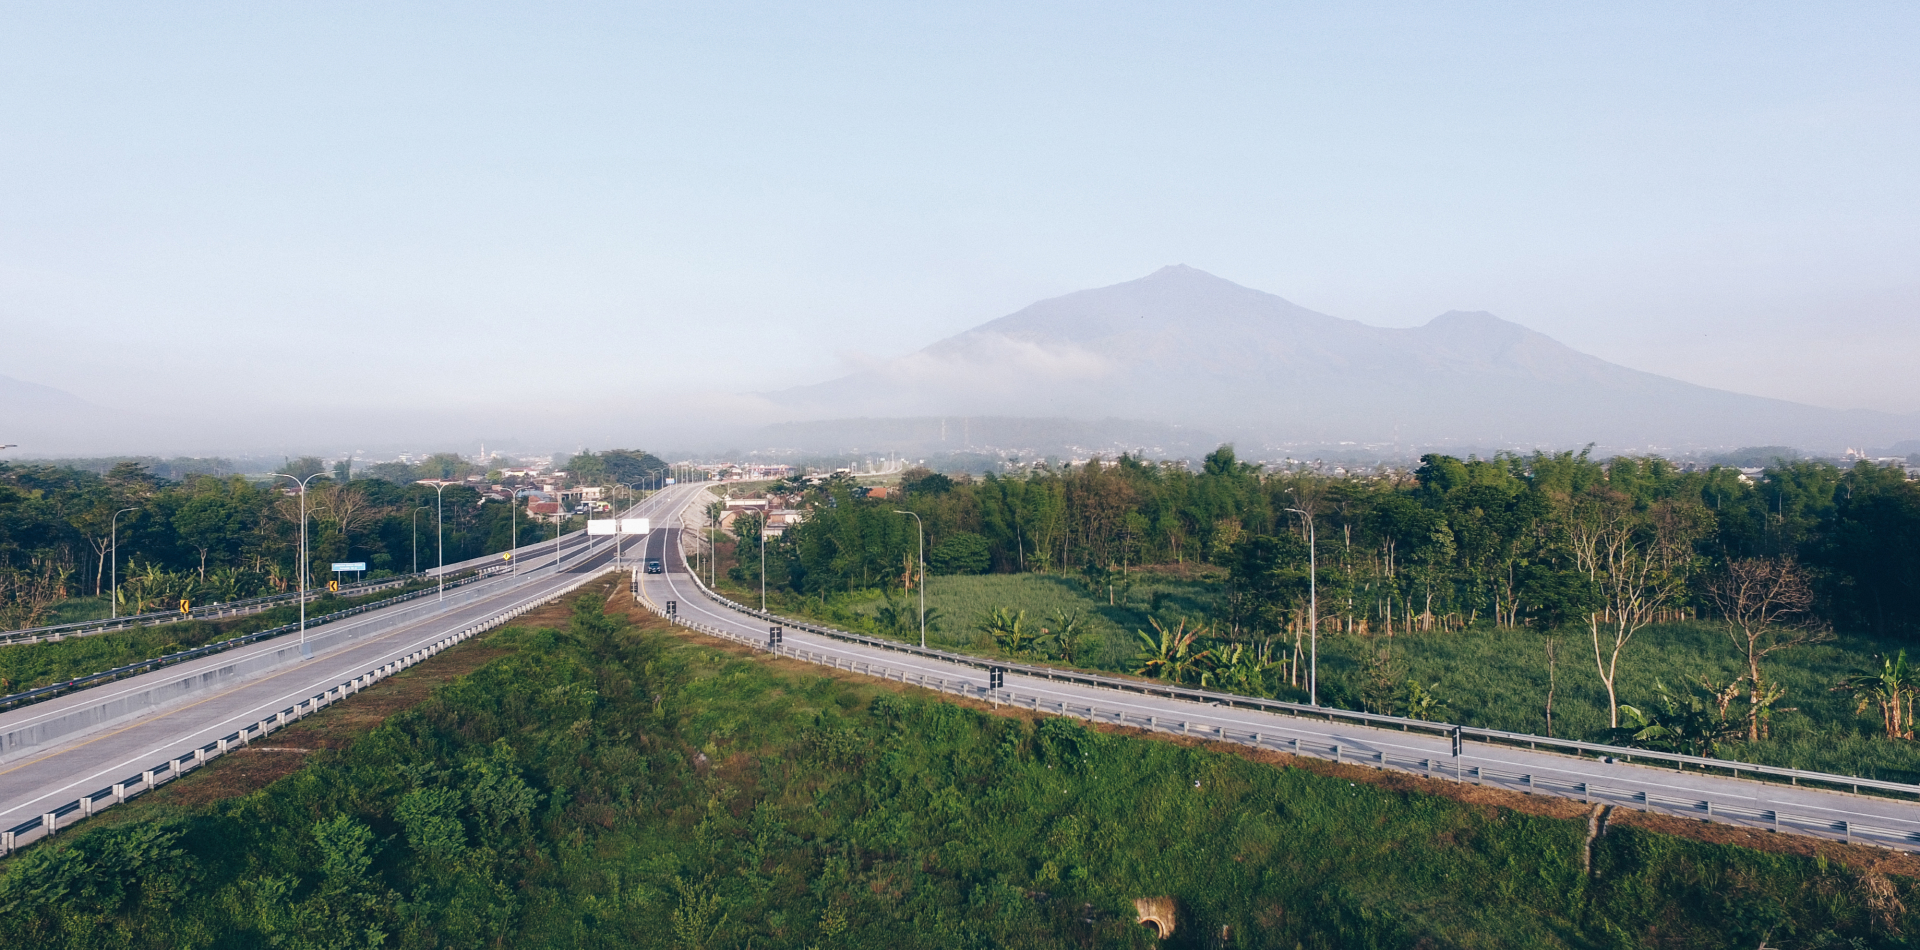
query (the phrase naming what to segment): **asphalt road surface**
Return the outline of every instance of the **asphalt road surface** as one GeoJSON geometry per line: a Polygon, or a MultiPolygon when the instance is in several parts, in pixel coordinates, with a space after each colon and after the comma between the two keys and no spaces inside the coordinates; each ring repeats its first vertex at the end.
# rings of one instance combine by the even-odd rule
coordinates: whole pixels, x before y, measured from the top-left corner
{"type": "MultiPolygon", "coordinates": [[[[1262,747],[1507,788],[1799,834],[1876,843],[1907,850],[1920,850],[1920,802],[1663,768],[1469,741],[1455,757],[1449,738],[1241,708],[1232,708],[1006,673],[1004,689],[989,692],[987,670],[817,635],[788,627],[783,633],[783,650],[847,668],[981,698],[1123,724],[1258,744],[1262,747]]],[[[718,629],[747,642],[765,643],[769,621],[740,611],[713,598],[689,575],[679,536],[693,507],[691,498],[656,526],[647,554],[666,563],[666,574],[642,576],[642,596],[656,604],[676,600],[679,619],[718,629]]]]}
{"type": "MultiPolygon", "coordinates": [[[[434,613],[434,597],[308,629],[315,656],[182,694],[179,699],[133,717],[83,730],[0,760],[0,828],[10,827],[95,791],[135,777],[158,762],[186,753],[299,701],[523,604],[540,602],[583,576],[608,570],[615,554],[610,538],[589,539],[578,533],[560,540],[558,571],[552,543],[521,549],[521,573],[494,578],[448,592],[448,608],[434,613]],[[396,626],[389,619],[402,610],[428,614],[396,626]],[[373,631],[361,637],[351,637],[358,627],[373,631]]],[[[55,720],[78,709],[196,677],[204,680],[220,672],[298,643],[295,633],[67,695],[0,715],[0,734],[55,720]]],[[[629,516],[652,516],[657,523],[669,504],[682,504],[689,485],[674,494],[658,493],[630,509],[629,516]]],[[[632,559],[639,542],[625,539],[623,563],[632,559]]]]}

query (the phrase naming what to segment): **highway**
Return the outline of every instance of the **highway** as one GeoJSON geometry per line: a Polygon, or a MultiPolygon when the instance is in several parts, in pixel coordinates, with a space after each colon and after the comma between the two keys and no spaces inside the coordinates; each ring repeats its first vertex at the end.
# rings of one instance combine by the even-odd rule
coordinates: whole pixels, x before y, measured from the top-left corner
{"type": "MultiPolygon", "coordinates": [[[[640,551],[629,541],[624,560],[636,567],[644,556],[665,562],[666,574],[640,576],[642,599],[657,607],[674,600],[680,623],[765,649],[769,622],[785,625],[781,654],[964,696],[1052,713],[1492,786],[1777,831],[1920,850],[1920,802],[1907,798],[1864,795],[1470,741],[1458,749],[1428,723],[1400,729],[1269,711],[1182,699],[1008,670],[1001,688],[991,689],[985,658],[942,658],[897,645],[867,645],[798,629],[776,618],[761,618],[710,593],[687,572],[682,535],[689,514],[709,499],[703,483],[668,487],[623,514],[653,518],[655,529],[640,551]]],[[[482,581],[446,595],[377,611],[309,630],[305,660],[296,634],[275,638],[0,714],[0,830],[35,819],[116,785],[148,787],[140,775],[160,762],[184,756],[344,682],[417,659],[451,637],[547,600],[612,566],[612,545],[577,534],[561,539],[558,562],[551,543],[522,549],[520,572],[482,581]]]]}
{"type": "MultiPolygon", "coordinates": [[[[241,728],[349,680],[419,652],[453,634],[539,602],[611,568],[615,550],[607,538],[590,539],[577,532],[560,540],[557,562],[553,543],[522,549],[520,573],[497,576],[448,593],[444,602],[432,597],[310,629],[305,641],[312,658],[304,659],[299,634],[291,634],[74,693],[0,715],[0,829],[10,828],[116,784],[138,785],[143,771],[231,735],[241,728]]],[[[684,504],[687,488],[654,495],[629,509],[627,516],[657,518],[672,504],[684,504]]],[[[631,560],[639,542],[626,539],[625,556],[631,560]]]]}
{"type": "MultiPolygon", "coordinates": [[[[1262,748],[1590,802],[1778,831],[1920,851],[1920,801],[1805,787],[1469,741],[1455,755],[1450,737],[1163,697],[1006,672],[1004,688],[990,691],[988,670],[899,649],[853,643],[788,627],[784,629],[781,653],[965,696],[1118,724],[1257,745],[1262,748]]],[[[699,496],[692,496],[655,528],[647,556],[665,561],[665,575],[641,575],[641,595],[658,609],[674,600],[679,621],[765,649],[771,619],[753,616],[714,597],[688,573],[680,535],[699,496]]]]}

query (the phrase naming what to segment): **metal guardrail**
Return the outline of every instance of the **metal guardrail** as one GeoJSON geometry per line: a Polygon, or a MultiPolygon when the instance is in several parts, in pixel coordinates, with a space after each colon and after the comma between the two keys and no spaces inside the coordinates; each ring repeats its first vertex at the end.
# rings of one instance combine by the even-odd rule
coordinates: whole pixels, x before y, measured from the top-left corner
{"type": "Polygon", "coordinates": [[[5,857],[22,846],[51,836],[85,818],[151,790],[303,718],[479,634],[490,631],[537,608],[556,601],[609,570],[581,575],[578,580],[514,607],[486,621],[474,625],[283,708],[235,732],[168,759],[127,778],[63,804],[35,818],[0,831],[0,857],[5,857]]]}
{"type": "Polygon", "coordinates": [[[1423,776],[1575,799],[1585,803],[1631,807],[1639,810],[1907,851],[1920,851],[1920,832],[1787,812],[1710,799],[1656,794],[1648,791],[1467,764],[1462,757],[1411,756],[1269,733],[1231,730],[1226,727],[1179,718],[1168,718],[1022,694],[1012,689],[991,690],[966,682],[835,656],[785,644],[769,645],[767,641],[668,615],[655,604],[643,601],[647,607],[676,625],[740,643],[763,652],[975,699],[1085,720],[1230,743],[1423,776]]]}
{"type": "Polygon", "coordinates": [[[934,659],[989,671],[995,669],[1063,682],[1182,700],[1383,728],[1475,739],[1483,742],[1588,757],[1655,765],[1702,772],[1728,772],[1734,777],[1845,790],[1857,794],[1865,790],[1920,799],[1920,785],[1860,777],[1555,738],[1266,699],[999,660],[939,650],[839,630],[748,607],[712,591],[696,574],[686,573],[703,594],[737,612],[787,627],[846,642],[934,659]]]}
{"type": "MultiPolygon", "coordinates": [[[[158,611],[121,617],[28,628],[0,633],[0,645],[27,644],[184,621],[248,615],[286,603],[297,603],[301,593],[296,591],[206,605],[185,611],[158,611]]],[[[370,593],[438,577],[430,572],[421,572],[342,586],[339,591],[308,591],[309,598],[329,593],[349,596],[356,593],[370,593]]]]}
{"type": "MultiPolygon", "coordinates": [[[[297,602],[300,593],[295,591],[195,607],[186,612],[172,611],[157,611],[115,618],[80,621],[0,632],[0,645],[27,644],[190,620],[248,615],[279,604],[297,602]]],[[[432,568],[422,571],[344,585],[337,594],[374,592],[418,581],[430,581],[442,576],[443,568],[432,568]]],[[[444,567],[445,576],[452,576],[498,558],[499,551],[444,567]]],[[[529,545],[522,548],[529,557],[539,557],[542,549],[529,545]]],[[[585,536],[583,530],[562,535],[562,541],[575,540],[585,536]]],[[[479,570],[498,573],[501,569],[490,565],[479,570]]],[[[308,596],[317,596],[320,592],[309,590],[308,596]]]]}
{"type": "MultiPolygon", "coordinates": [[[[0,695],[0,712],[54,698],[67,693],[94,687],[182,662],[298,631],[301,624],[294,622],[163,656],[139,661],[65,681],[6,695],[0,695]]],[[[438,594],[439,588],[435,587],[359,605],[309,619],[305,622],[310,628],[353,616],[438,594]]],[[[446,584],[448,588],[461,587],[497,576],[502,572],[495,570],[484,570],[446,584]]]]}

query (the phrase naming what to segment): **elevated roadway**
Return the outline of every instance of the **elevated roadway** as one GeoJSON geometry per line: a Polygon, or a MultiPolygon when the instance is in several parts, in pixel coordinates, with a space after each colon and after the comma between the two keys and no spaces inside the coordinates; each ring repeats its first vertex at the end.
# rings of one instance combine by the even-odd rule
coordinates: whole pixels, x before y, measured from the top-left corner
{"type": "Polygon", "coordinates": [[[1905,785],[1890,795],[1857,794],[1831,787],[1847,780],[1828,775],[1825,788],[1650,766],[1621,760],[1633,750],[1611,750],[1581,756],[1531,749],[1520,743],[1457,742],[1430,723],[1370,724],[1226,705],[1235,697],[1199,702],[1133,691],[1117,680],[1109,687],[1004,669],[1003,684],[995,689],[987,658],[943,659],[908,646],[870,645],[817,634],[717,598],[687,570],[681,536],[693,506],[691,499],[667,518],[649,541],[648,556],[665,562],[665,574],[641,577],[641,596],[657,609],[674,600],[679,621],[716,635],[767,648],[769,625],[782,623],[782,654],[965,696],[1104,722],[1253,745],[1263,748],[1526,792],[1575,798],[1599,807],[1614,806],[1920,852],[1920,789],[1905,785]]]}
{"type": "MultiPolygon", "coordinates": [[[[156,763],[190,753],[284,708],[441,641],[450,635],[544,600],[614,566],[615,549],[610,539],[575,534],[554,543],[521,549],[519,570],[448,592],[444,602],[431,597],[308,630],[304,651],[298,634],[289,634],[0,714],[0,829],[10,828],[115,784],[133,784],[156,763]]],[[[658,518],[694,488],[687,486],[651,496],[628,511],[628,516],[658,518]]],[[[632,559],[641,542],[624,538],[625,559],[632,559]]]]}

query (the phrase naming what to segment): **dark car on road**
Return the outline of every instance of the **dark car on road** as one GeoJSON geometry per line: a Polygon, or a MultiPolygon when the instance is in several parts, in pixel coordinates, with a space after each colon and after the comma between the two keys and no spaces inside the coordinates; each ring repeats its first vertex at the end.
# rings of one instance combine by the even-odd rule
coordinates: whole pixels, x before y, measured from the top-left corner
{"type": "Polygon", "coordinates": [[[660,560],[654,559],[648,559],[645,564],[645,573],[650,574],[664,574],[664,565],[660,560]]]}

